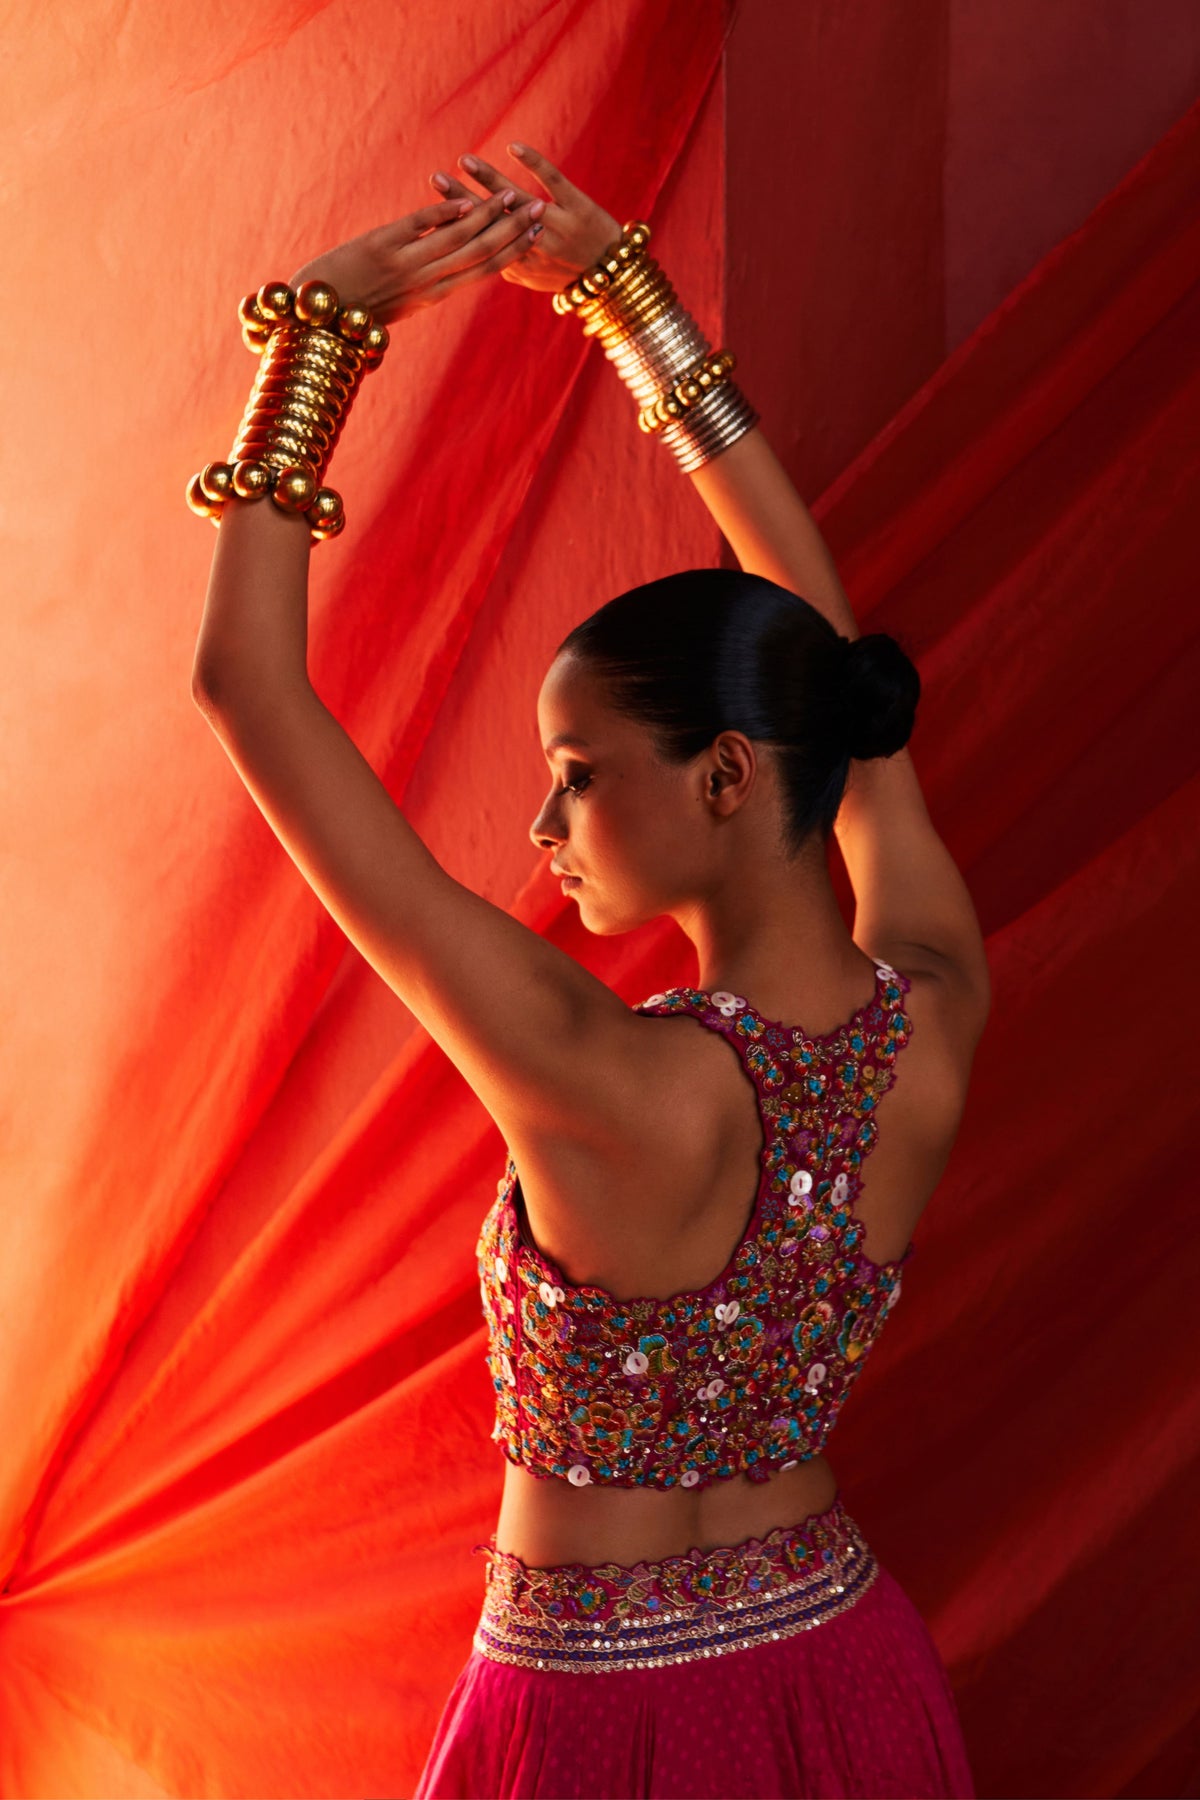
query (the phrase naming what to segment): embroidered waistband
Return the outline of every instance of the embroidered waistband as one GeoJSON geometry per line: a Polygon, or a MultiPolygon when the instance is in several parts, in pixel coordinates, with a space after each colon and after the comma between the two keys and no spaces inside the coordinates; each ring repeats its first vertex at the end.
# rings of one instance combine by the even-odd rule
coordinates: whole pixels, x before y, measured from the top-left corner
{"type": "Polygon", "coordinates": [[[851,1607],[874,1582],[880,1566],[839,1496],[826,1512],[744,1543],[631,1565],[528,1567],[517,1556],[496,1550],[494,1540],[475,1547],[488,1557],[487,1590],[474,1641],[475,1649],[492,1660],[532,1668],[578,1672],[652,1668],[725,1653],[811,1629],[851,1607]]]}

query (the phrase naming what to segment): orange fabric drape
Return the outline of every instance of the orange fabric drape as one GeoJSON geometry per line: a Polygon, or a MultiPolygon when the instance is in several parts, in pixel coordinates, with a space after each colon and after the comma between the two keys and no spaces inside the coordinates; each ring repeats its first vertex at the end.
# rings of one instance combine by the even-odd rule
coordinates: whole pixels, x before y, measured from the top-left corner
{"type": "MultiPolygon", "coordinates": [[[[427,174],[471,148],[508,167],[504,143],[526,137],[622,217],[652,215],[665,260],[693,271],[688,301],[708,332],[720,330],[721,120],[712,103],[727,19],[722,6],[685,0],[541,1],[410,9],[265,1],[251,9],[99,8],[30,18],[12,97],[24,190],[5,227],[49,355],[5,350],[20,467],[47,477],[5,520],[7,589],[21,621],[10,642],[9,874],[5,1077],[16,1120],[3,1224],[0,1434],[0,1790],[7,1794],[403,1794],[469,1639],[481,1574],[469,1552],[499,1500],[470,1251],[501,1143],[470,1092],[333,924],[266,827],[189,698],[189,676],[214,534],[182,504],[192,469],[227,449],[254,372],[235,323],[240,295],[330,245],[436,198],[427,174]]],[[[717,558],[718,535],[675,470],[631,429],[628,395],[548,299],[492,280],[406,322],[338,447],[350,527],[313,565],[309,662],[315,684],[448,869],[507,905],[535,859],[527,834],[542,774],[533,703],[553,646],[588,604],[647,575],[717,558]],[[480,831],[501,768],[526,779],[525,814],[480,831]],[[448,744],[441,713],[452,685],[460,718],[448,744]]]]}
{"type": "MultiPolygon", "coordinates": [[[[719,67],[726,9],[671,0],[443,7],[434,15],[264,0],[205,22],[175,7],[35,15],[11,64],[9,246],[47,351],[6,344],[12,430],[4,518],[7,591],[4,1255],[0,1256],[0,1793],[17,1795],[406,1793],[468,1643],[483,1578],[469,1547],[489,1532],[499,1491],[471,1245],[500,1173],[500,1138],[456,1073],[336,930],[269,832],[189,700],[188,680],[212,537],[181,500],[192,469],[226,449],[253,372],[233,321],[238,296],[328,244],[425,201],[427,172],[469,146],[497,159],[514,134],[540,145],[620,217],[651,214],[664,263],[714,342],[728,297],[719,67]]],[[[934,817],[970,882],[989,940],[996,995],[959,1144],[925,1221],[919,1268],[830,1451],[857,1518],[930,1620],[958,1694],[981,1795],[1183,1792],[1197,1756],[1189,1646],[1197,1395],[1189,1335],[1188,1065],[1186,931],[1197,860],[1196,557],[1200,114],[1193,114],[984,322],[816,505],[865,626],[897,630],[918,656],[926,688],[913,748],[934,817]]],[[[669,460],[632,428],[628,395],[544,299],[492,282],[413,320],[358,403],[338,454],[349,529],[313,555],[312,676],[443,864],[637,998],[693,971],[672,930],[587,939],[524,835],[542,792],[533,699],[557,639],[610,592],[720,555],[720,539],[669,460]]]]}

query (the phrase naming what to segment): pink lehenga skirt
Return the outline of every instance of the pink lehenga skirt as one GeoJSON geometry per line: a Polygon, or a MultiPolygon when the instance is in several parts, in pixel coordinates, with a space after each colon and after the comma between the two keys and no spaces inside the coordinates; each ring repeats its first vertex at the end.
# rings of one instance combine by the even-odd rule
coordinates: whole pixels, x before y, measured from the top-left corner
{"type": "Polygon", "coordinates": [[[489,1543],[487,1589],[473,1649],[445,1705],[414,1800],[632,1799],[729,1800],[736,1796],[974,1797],[975,1792],[953,1694],[936,1645],[914,1603],[873,1554],[838,1494],[828,1511],[746,1543],[629,1566],[531,1568],[489,1543]]]}

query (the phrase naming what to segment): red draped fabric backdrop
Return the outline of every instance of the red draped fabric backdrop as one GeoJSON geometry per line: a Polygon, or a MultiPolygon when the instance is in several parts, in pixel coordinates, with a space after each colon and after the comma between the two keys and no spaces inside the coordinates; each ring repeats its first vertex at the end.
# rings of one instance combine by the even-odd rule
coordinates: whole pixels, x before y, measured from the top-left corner
{"type": "MultiPolygon", "coordinates": [[[[737,349],[745,385],[829,537],[864,625],[898,632],[926,684],[913,749],[934,818],[969,880],[988,938],[995,997],[960,1141],[925,1220],[919,1269],[832,1448],[853,1511],[928,1620],[950,1669],[982,1795],[1197,1794],[1194,1529],[1200,1401],[1190,1315],[1196,1249],[1189,941],[1200,861],[1196,517],[1200,516],[1200,113],[1171,89],[1091,137],[1096,156],[1052,205],[1032,178],[1025,238],[983,175],[979,97],[1037,60],[997,0],[992,61],[984,5],[827,0],[798,10],[701,0],[524,0],[427,8],[300,1],[100,4],[32,11],[8,31],[2,103],[8,267],[3,464],[3,1199],[0,1234],[0,1792],[10,1796],[407,1794],[471,1634],[499,1486],[472,1248],[503,1163],[500,1136],[453,1068],[330,921],[264,823],[189,698],[190,665],[214,537],[182,504],[187,476],[227,448],[253,373],[233,317],[240,294],[346,236],[426,202],[430,169],[525,137],[620,217],[650,217],[658,254],[709,337],[737,349]]],[[[728,554],[686,479],[634,426],[629,395],[549,299],[492,281],[400,327],[337,452],[350,528],[312,558],[312,680],[448,871],[565,946],[631,1001],[695,972],[674,927],[588,939],[527,839],[544,784],[533,702],[554,646],[573,622],[624,586],[728,554]]]]}

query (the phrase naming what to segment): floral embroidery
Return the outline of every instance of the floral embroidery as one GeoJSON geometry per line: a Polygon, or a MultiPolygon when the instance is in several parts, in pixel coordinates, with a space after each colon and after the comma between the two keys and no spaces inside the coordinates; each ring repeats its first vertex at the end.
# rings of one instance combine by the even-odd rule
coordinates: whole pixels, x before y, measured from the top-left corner
{"type": "Polygon", "coordinates": [[[827,1512],[736,1545],[628,1565],[530,1567],[490,1542],[475,1546],[488,1560],[485,1600],[474,1642],[481,1654],[503,1663],[581,1673],[664,1666],[729,1652],[815,1628],[853,1606],[877,1578],[880,1565],[839,1495],[827,1512]]]}
{"type": "Polygon", "coordinates": [[[901,1270],[915,1246],[896,1262],[873,1264],[863,1250],[864,1228],[855,1211],[865,1160],[878,1139],[876,1107],[895,1079],[895,1057],[909,1040],[912,1025],[902,1002],[912,983],[886,964],[876,964],[876,995],[837,1031],[821,1039],[763,1018],[739,995],[676,986],[633,1009],[661,1014],[690,1013],[735,1044],[758,1096],[764,1136],[759,1185],[749,1226],[726,1270],[702,1292],[618,1302],[598,1287],[575,1287],[520,1236],[516,1171],[511,1155],[476,1247],[497,1419],[493,1435],[511,1461],[572,1483],[691,1488],[742,1473],[757,1481],[817,1455],[900,1292],[901,1270]]]}

